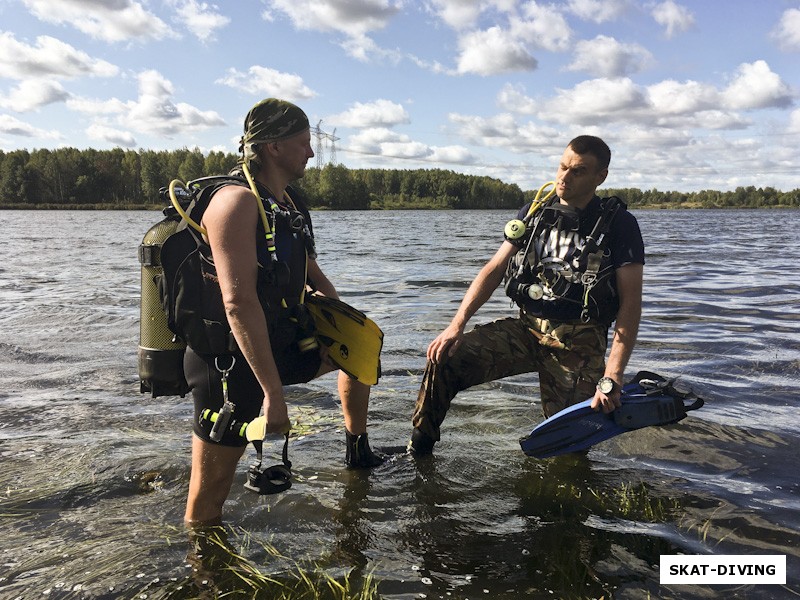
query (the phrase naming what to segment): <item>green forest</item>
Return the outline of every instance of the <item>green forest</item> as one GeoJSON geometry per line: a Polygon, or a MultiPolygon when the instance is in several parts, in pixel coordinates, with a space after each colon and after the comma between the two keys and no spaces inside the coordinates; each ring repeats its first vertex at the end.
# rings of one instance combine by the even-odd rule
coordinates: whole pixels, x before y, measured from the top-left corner
{"type": "MultiPolygon", "coordinates": [[[[0,209],[67,209],[154,209],[164,206],[158,191],[175,178],[184,182],[201,177],[227,173],[236,163],[236,154],[185,149],[166,151],[112,149],[104,150],[61,148],[0,152],[0,209]]],[[[536,190],[526,190],[491,177],[468,175],[441,169],[400,170],[396,169],[350,169],[342,165],[329,164],[321,168],[309,168],[297,187],[301,188],[312,208],[356,210],[377,209],[515,209],[534,197],[536,190]]],[[[800,207],[800,189],[782,191],[769,187],[748,186],[725,192],[709,190],[688,193],[671,191],[604,188],[598,192],[603,196],[618,195],[631,207],[650,208],[733,208],[800,207]]]]}

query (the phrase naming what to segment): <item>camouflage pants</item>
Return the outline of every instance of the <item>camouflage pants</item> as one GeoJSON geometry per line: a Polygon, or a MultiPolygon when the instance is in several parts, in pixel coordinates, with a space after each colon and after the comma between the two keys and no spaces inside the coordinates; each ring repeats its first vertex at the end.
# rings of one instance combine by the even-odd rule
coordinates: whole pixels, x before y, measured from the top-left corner
{"type": "Polygon", "coordinates": [[[587,399],[594,394],[596,382],[603,374],[608,332],[606,325],[575,323],[556,323],[524,315],[520,318],[508,318],[477,326],[465,335],[454,355],[438,365],[427,363],[412,419],[413,425],[435,440],[440,440],[440,427],[453,399],[458,392],[479,384],[522,373],[538,372],[543,414],[548,417],[568,406],[587,399]]]}

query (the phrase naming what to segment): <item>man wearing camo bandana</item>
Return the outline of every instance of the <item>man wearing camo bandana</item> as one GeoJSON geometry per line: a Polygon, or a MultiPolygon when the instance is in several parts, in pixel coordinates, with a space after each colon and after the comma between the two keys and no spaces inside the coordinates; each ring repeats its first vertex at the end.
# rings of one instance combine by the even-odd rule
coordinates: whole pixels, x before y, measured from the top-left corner
{"type": "MultiPolygon", "coordinates": [[[[299,194],[289,184],[303,176],[308,160],[313,157],[308,117],[300,108],[284,100],[270,98],[257,103],[246,116],[240,146],[241,159],[231,175],[251,174],[261,197],[257,200],[249,187],[227,181],[197,207],[212,256],[228,326],[236,345],[235,362],[228,373],[221,373],[220,360],[230,357],[199,353],[187,348],[184,366],[195,404],[192,468],[185,519],[188,524],[213,524],[221,522],[222,508],[232,486],[237,465],[248,442],[230,430],[217,440],[212,439],[212,423],[200,417],[209,411],[218,412],[223,405],[225,389],[234,405],[233,418],[238,422],[248,422],[258,416],[262,408],[267,421],[266,434],[287,432],[290,425],[283,385],[306,382],[335,369],[321,350],[304,348],[296,334],[298,309],[302,309],[302,294],[308,284],[327,297],[338,298],[336,290],[315,259],[311,217],[299,194]],[[274,215],[276,252],[286,267],[280,275],[268,271],[271,257],[262,227],[258,205],[259,201],[274,215]],[[281,230],[279,213],[286,213],[290,229],[281,230]]],[[[366,434],[370,387],[340,372],[338,382],[346,430],[346,465],[351,468],[370,468],[382,463],[384,457],[370,449],[366,434]]]]}
{"type": "Polygon", "coordinates": [[[309,129],[309,122],[305,113],[297,106],[287,101],[273,98],[268,98],[257,103],[247,114],[244,124],[244,133],[240,141],[239,151],[242,155],[240,162],[246,163],[253,175],[257,173],[261,165],[257,150],[259,144],[273,143],[288,139],[309,129]]]}

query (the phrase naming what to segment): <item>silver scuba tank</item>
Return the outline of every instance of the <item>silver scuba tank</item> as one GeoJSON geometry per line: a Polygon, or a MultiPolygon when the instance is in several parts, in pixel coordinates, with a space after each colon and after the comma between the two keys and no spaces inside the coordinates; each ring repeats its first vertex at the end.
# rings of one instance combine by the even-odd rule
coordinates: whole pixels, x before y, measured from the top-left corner
{"type": "Polygon", "coordinates": [[[162,245],[166,239],[176,231],[181,219],[173,207],[169,206],[163,210],[165,218],[147,231],[138,250],[138,254],[141,267],[140,336],[138,351],[138,369],[141,393],[151,392],[152,397],[171,395],[185,396],[188,390],[183,368],[183,358],[186,345],[168,327],[166,314],[162,307],[160,294],[156,278],[162,273],[160,254],[162,245]]]}

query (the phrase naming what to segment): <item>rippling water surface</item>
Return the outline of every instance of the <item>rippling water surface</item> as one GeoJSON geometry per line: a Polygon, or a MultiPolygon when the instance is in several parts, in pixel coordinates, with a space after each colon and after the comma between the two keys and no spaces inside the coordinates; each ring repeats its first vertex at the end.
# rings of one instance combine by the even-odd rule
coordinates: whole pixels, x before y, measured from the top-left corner
{"type": "MultiPolygon", "coordinates": [[[[627,375],[643,369],[678,377],[706,399],[706,406],[675,426],[635,431],[596,446],[586,458],[528,459],[520,451],[517,440],[541,420],[536,376],[521,376],[474,388],[457,396],[432,459],[398,456],[368,475],[343,469],[344,437],[333,375],[287,390],[293,412],[312,432],[290,446],[296,485],[280,496],[258,497],[241,488],[248,460],[243,461],[226,510],[230,546],[262,573],[278,576],[296,564],[311,564],[334,577],[374,575],[385,598],[712,598],[796,598],[800,593],[800,490],[797,451],[800,435],[800,265],[786,239],[800,227],[800,211],[636,211],[647,245],[643,325],[627,375]],[[787,586],[660,586],[659,555],[678,554],[786,554],[787,586]]],[[[140,395],[136,369],[139,290],[138,245],[159,212],[2,212],[4,260],[0,266],[0,524],[0,598],[192,598],[220,574],[191,560],[190,543],[181,523],[189,474],[191,399],[140,395]]],[[[449,321],[472,277],[497,247],[508,213],[501,211],[418,212],[314,212],[321,263],[345,300],[369,313],[384,329],[383,377],[371,396],[370,437],[374,446],[405,444],[427,344],[449,321]]],[[[473,320],[482,322],[514,313],[500,290],[473,320]]]]}

